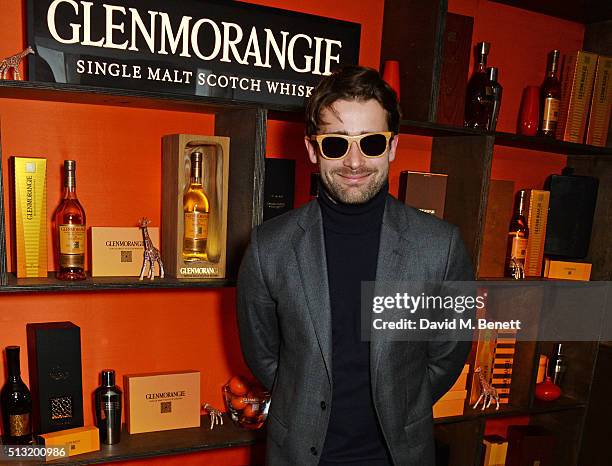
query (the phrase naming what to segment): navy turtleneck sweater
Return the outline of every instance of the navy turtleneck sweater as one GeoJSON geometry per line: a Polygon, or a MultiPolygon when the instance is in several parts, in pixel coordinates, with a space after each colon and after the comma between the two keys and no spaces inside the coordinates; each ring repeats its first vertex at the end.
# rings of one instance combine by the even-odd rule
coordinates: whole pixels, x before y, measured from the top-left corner
{"type": "Polygon", "coordinates": [[[323,186],[319,187],[319,202],[322,212],[332,320],[332,371],[333,387],[330,420],[319,466],[386,466],[391,465],[374,409],[370,383],[369,342],[361,340],[360,313],[361,281],[375,281],[381,227],[388,189],[386,183],[378,194],[367,203],[351,205],[337,202],[331,198],[323,186]]]}

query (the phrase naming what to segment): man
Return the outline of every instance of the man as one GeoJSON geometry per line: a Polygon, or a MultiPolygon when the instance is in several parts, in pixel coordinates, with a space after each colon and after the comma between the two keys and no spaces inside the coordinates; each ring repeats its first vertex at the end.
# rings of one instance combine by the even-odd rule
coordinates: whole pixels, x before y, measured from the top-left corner
{"type": "Polygon", "coordinates": [[[254,230],[240,270],[238,282],[238,323],[244,357],[256,377],[273,392],[268,422],[267,461],[269,465],[404,466],[428,466],[434,464],[432,404],[450,388],[460,372],[470,348],[470,342],[427,342],[367,341],[361,340],[360,307],[361,283],[367,281],[434,280],[471,280],[472,268],[456,227],[406,206],[388,194],[388,169],[396,154],[400,114],[395,94],[373,69],[349,66],[323,79],[312,95],[307,108],[306,147],[310,160],[319,166],[321,185],[318,199],[300,208],[269,221],[254,230]]]}

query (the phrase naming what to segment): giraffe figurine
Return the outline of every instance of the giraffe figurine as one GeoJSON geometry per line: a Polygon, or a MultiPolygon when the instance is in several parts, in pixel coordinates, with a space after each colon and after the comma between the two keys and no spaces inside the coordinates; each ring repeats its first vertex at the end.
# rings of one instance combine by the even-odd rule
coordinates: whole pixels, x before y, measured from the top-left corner
{"type": "Polygon", "coordinates": [[[24,57],[30,54],[35,54],[34,50],[30,47],[28,47],[21,52],[3,59],[0,62],[0,79],[6,80],[8,73],[12,68],[13,72],[13,76],[14,80],[23,80],[19,71],[19,66],[21,62],[24,57]]]}
{"type": "Polygon", "coordinates": [[[481,394],[477,401],[473,407],[474,410],[482,399],[482,406],[481,410],[488,408],[493,400],[495,400],[496,406],[496,410],[500,409],[499,408],[499,396],[497,392],[496,388],[486,381],[483,375],[482,371],[482,367],[478,367],[473,371],[478,374],[479,380],[481,387],[481,394]]]}
{"type": "Polygon", "coordinates": [[[139,280],[143,280],[145,270],[148,263],[149,269],[147,276],[150,280],[154,280],[155,272],[155,262],[157,262],[159,266],[160,278],[164,278],[164,269],[159,250],[154,246],[148,233],[148,225],[150,224],[150,220],[144,217],[139,220],[139,225],[142,231],[144,248],[143,258],[143,262],[139,278],[139,280]]]}

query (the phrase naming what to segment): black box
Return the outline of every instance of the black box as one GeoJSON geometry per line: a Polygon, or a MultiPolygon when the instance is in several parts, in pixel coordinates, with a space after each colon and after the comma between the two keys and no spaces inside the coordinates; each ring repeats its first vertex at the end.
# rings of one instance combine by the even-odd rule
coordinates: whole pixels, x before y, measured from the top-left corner
{"type": "Polygon", "coordinates": [[[29,323],[26,327],[27,333],[29,378],[32,397],[33,413],[33,433],[40,434],[83,426],[83,406],[80,328],[71,322],[29,323]]]}
{"type": "Polygon", "coordinates": [[[263,220],[265,221],[289,211],[293,209],[295,184],[295,161],[287,159],[266,158],[265,165],[264,199],[263,214],[263,220]]]}

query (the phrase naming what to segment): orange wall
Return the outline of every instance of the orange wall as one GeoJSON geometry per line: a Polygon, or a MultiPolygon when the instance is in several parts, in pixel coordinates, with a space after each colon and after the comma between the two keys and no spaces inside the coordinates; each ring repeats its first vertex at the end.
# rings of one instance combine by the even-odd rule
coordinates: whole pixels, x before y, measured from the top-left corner
{"type": "MultiPolygon", "coordinates": [[[[97,382],[97,374],[103,368],[114,367],[120,376],[128,372],[193,368],[202,370],[202,399],[221,406],[220,386],[235,372],[247,372],[239,350],[234,313],[235,291],[231,289],[212,290],[31,294],[0,297],[0,346],[15,344],[25,346],[25,323],[38,321],[71,320],[82,328],[83,375],[87,424],[92,422],[91,406],[87,401],[97,382]]],[[[89,225],[133,225],[140,216],[147,215],[158,225],[160,218],[160,197],[161,135],[177,132],[212,133],[214,121],[212,116],[170,111],[156,111],[63,103],[0,99],[0,113],[3,167],[10,155],[32,155],[47,156],[50,166],[48,181],[50,215],[60,196],[59,166],[64,158],[75,158],[78,162],[78,192],[87,212],[89,225]]],[[[449,0],[451,12],[476,15],[473,42],[486,39],[492,42],[490,64],[501,68],[500,78],[505,90],[499,129],[510,131],[515,127],[518,102],[523,85],[540,83],[544,72],[545,51],[557,47],[564,51],[579,47],[582,40],[582,26],[479,0],[449,0]]],[[[362,25],[360,63],[369,66],[378,67],[384,1],[322,0],[258,0],[257,3],[357,22],[362,25]]],[[[558,172],[565,163],[563,157],[497,147],[493,169],[494,178],[515,179],[518,187],[539,185],[550,171],[558,172]]],[[[303,130],[301,124],[273,121],[268,126],[268,156],[295,158],[298,166],[296,197],[298,205],[307,200],[309,173],[313,168],[307,160],[302,141],[303,130]]],[[[431,138],[402,135],[397,159],[392,165],[390,176],[391,192],[396,195],[400,170],[428,170],[431,138]]],[[[7,56],[23,48],[25,42],[23,30],[14,26],[24,23],[19,0],[0,0],[0,56],[7,56]]],[[[149,461],[158,464],[199,463],[206,461],[212,464],[249,464],[251,451],[243,448],[175,457],[172,463],[166,458],[149,461]]],[[[3,178],[7,197],[8,179],[6,169],[3,178]]],[[[2,360],[0,373],[5,373],[2,360]]]]}

